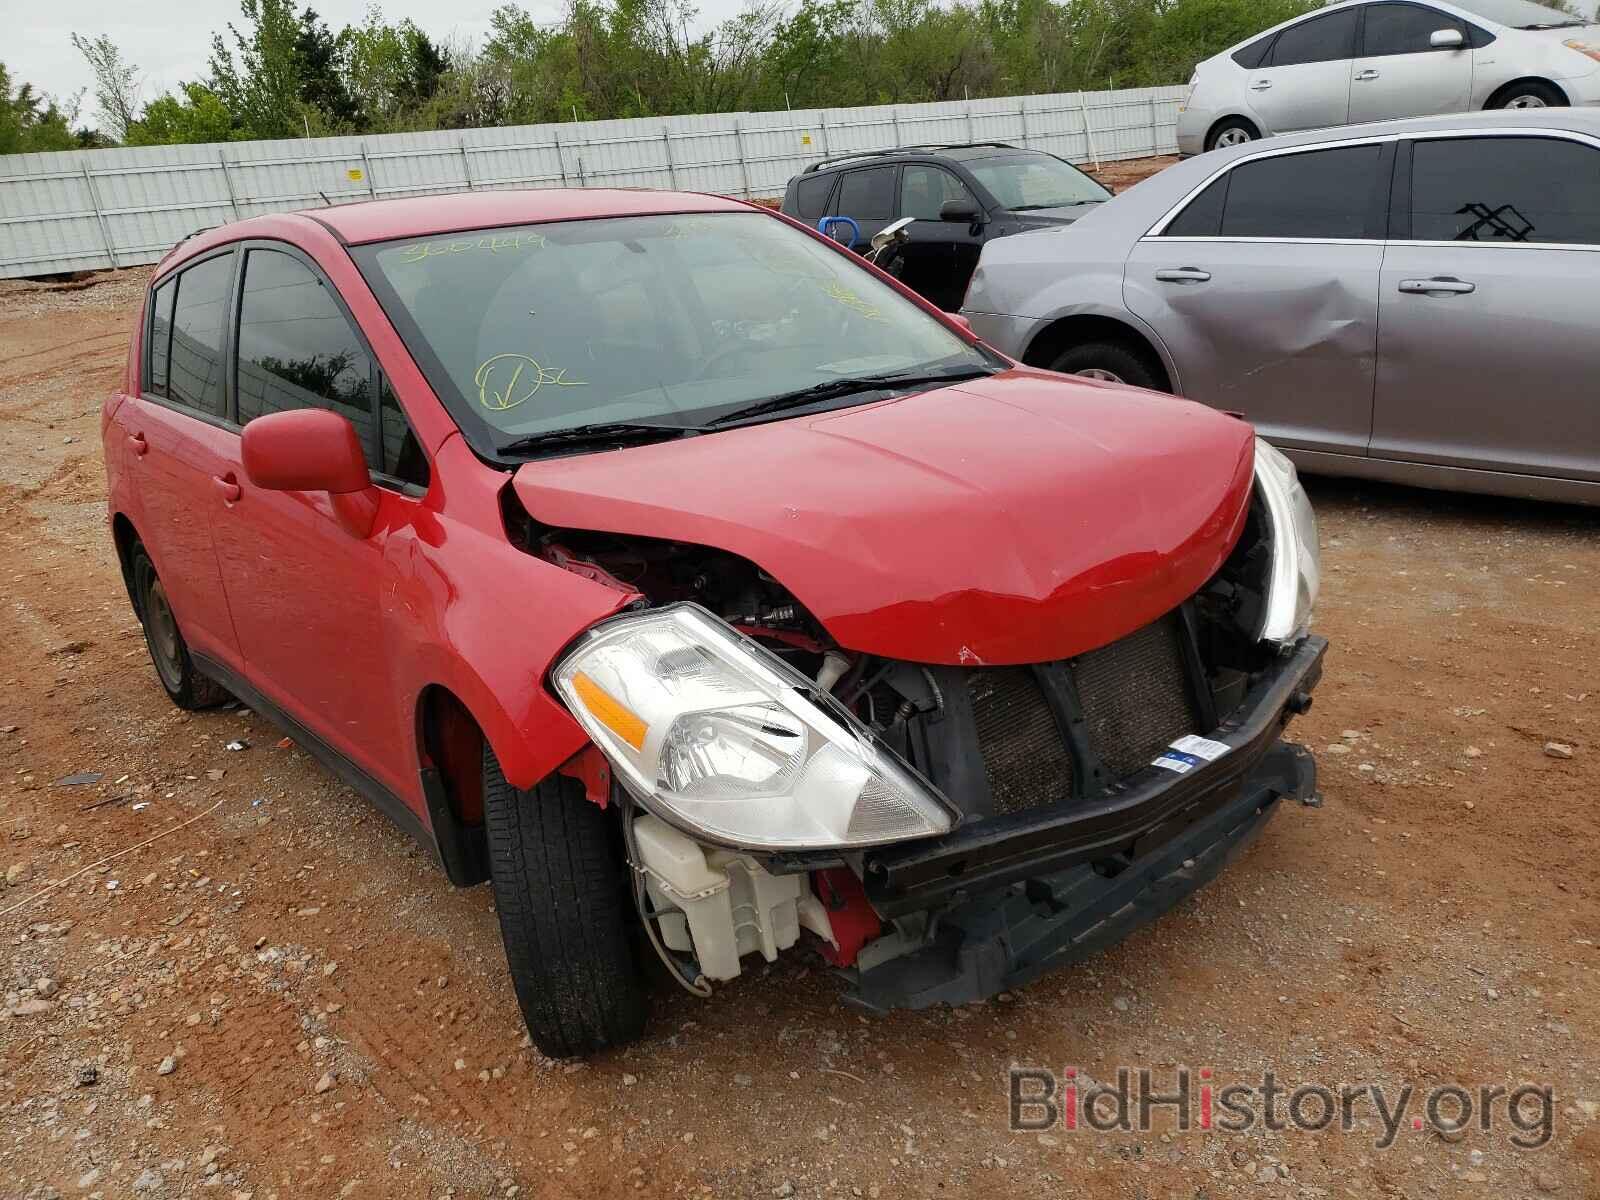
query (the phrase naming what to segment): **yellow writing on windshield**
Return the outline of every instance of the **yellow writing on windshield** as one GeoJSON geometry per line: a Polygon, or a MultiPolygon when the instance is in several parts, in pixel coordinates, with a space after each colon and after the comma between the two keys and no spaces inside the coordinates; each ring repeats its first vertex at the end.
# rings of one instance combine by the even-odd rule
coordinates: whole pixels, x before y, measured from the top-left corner
{"type": "Polygon", "coordinates": [[[485,360],[475,371],[473,378],[482,407],[491,411],[505,411],[521,405],[545,387],[588,386],[585,381],[567,380],[565,368],[553,369],[545,367],[530,356],[512,353],[502,353],[485,360]]]}
{"type": "Polygon", "coordinates": [[[400,264],[409,265],[428,259],[476,251],[485,251],[491,254],[505,252],[544,249],[547,239],[539,233],[485,235],[481,237],[428,243],[419,243],[399,248],[400,264]]]}
{"type": "Polygon", "coordinates": [[[823,288],[824,293],[837,302],[854,311],[866,319],[879,322],[885,321],[883,314],[878,308],[849,290],[836,281],[830,281],[823,288]]]}
{"type": "Polygon", "coordinates": [[[714,224],[714,218],[681,217],[674,220],[664,229],[661,236],[671,239],[680,240],[694,236],[714,234],[718,226],[714,224]]]}

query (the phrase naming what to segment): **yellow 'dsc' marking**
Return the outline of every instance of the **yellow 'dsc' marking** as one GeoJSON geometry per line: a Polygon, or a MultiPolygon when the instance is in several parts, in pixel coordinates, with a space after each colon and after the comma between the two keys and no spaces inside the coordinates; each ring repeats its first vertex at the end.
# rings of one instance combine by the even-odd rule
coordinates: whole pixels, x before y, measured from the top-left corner
{"type": "Polygon", "coordinates": [[[521,405],[546,386],[557,387],[587,386],[586,382],[565,379],[566,368],[549,369],[527,355],[503,352],[486,360],[476,370],[473,377],[482,407],[491,411],[504,411],[521,405]],[[497,389],[493,386],[497,376],[505,380],[503,387],[497,389]]]}

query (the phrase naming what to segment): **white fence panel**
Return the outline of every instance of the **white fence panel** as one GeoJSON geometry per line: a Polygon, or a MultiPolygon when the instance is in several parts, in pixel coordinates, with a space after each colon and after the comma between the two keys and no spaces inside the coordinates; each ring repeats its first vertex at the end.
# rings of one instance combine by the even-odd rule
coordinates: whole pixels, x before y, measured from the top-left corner
{"type": "Polygon", "coordinates": [[[479,189],[576,186],[672,188],[754,198],[779,197],[792,176],[823,157],[922,144],[998,141],[1046,151],[1083,164],[1174,152],[1178,88],[1156,88],[858,108],[703,115],[387,135],[65,152],[0,157],[0,277],[30,276],[151,263],[195,230],[266,213],[383,198],[479,189]]]}

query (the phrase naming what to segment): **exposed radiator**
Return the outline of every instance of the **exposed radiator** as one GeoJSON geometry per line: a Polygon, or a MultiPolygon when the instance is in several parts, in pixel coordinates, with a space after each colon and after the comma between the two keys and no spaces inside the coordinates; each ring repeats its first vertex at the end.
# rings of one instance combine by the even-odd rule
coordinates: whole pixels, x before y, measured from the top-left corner
{"type": "Polygon", "coordinates": [[[1182,630],[1177,614],[1170,614],[1116,642],[1078,657],[1071,665],[1088,726],[1090,740],[1106,769],[1117,779],[1148,765],[1169,742],[1185,734],[1200,733],[1184,665],[1182,630]]]}
{"type": "Polygon", "coordinates": [[[1112,644],[1070,660],[1036,667],[985,668],[967,672],[966,679],[994,815],[1008,815],[1063,802],[1073,797],[1073,748],[1047,698],[1040,677],[1074,685],[1084,716],[1088,741],[1108,777],[1121,780],[1148,765],[1174,738],[1201,732],[1186,671],[1182,623],[1174,612],[1112,644]]]}
{"type": "Polygon", "coordinates": [[[968,678],[979,744],[996,816],[1024,811],[1068,799],[1072,790],[1071,754],[1031,667],[1018,667],[972,671],[968,678]]]}

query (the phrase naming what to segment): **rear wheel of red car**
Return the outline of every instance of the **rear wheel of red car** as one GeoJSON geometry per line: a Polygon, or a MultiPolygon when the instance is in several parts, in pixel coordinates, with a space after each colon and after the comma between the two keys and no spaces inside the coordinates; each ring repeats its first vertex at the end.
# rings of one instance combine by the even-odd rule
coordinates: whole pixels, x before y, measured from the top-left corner
{"type": "Polygon", "coordinates": [[[633,918],[620,842],[607,815],[584,796],[581,784],[555,775],[526,792],[510,786],[486,744],[483,765],[484,803],[494,895],[514,987],[531,1039],[550,1058],[584,1055],[632,1041],[641,1034],[648,1011],[643,978],[634,954],[633,918]]]}
{"type": "Polygon", "coordinates": [[[151,657],[161,683],[173,703],[186,710],[201,710],[224,702],[232,698],[225,688],[200,672],[193,662],[174,615],[163,584],[142,544],[135,543],[131,551],[131,562],[137,610],[151,657]]]}
{"type": "Polygon", "coordinates": [[[1124,384],[1152,390],[1167,391],[1167,386],[1158,366],[1151,361],[1149,356],[1137,348],[1122,342],[1112,341],[1096,341],[1073,346],[1067,349],[1050,364],[1050,369],[1057,372],[1124,384]]]}

